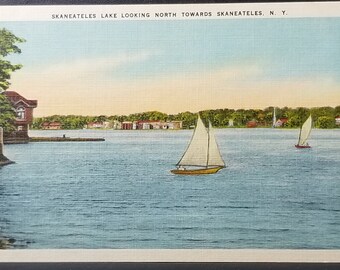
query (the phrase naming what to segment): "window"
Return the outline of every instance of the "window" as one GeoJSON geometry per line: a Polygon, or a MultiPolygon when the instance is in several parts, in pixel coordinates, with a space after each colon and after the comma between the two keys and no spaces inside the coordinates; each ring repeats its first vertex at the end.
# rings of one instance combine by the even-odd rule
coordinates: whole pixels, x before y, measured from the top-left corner
{"type": "Polygon", "coordinates": [[[20,120],[24,120],[25,118],[25,108],[23,107],[18,107],[17,112],[17,118],[20,120]]]}

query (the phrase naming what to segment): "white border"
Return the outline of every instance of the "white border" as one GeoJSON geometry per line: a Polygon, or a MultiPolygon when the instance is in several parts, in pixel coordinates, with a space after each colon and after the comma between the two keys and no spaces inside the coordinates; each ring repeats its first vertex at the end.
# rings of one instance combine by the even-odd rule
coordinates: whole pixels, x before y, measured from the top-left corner
{"type": "Polygon", "coordinates": [[[241,250],[233,249],[148,249],[118,249],[114,250],[106,249],[40,249],[35,250],[8,250],[0,251],[0,262],[23,262],[27,263],[38,262],[93,262],[97,263],[102,262],[202,262],[254,262],[261,262],[280,263],[284,262],[301,263],[314,263],[318,262],[327,263],[340,263],[340,250],[288,250],[266,249],[245,249],[241,250]]]}
{"type": "MultiPolygon", "coordinates": [[[[0,6],[0,21],[111,21],[134,20],[178,20],[201,19],[239,19],[282,18],[325,17],[340,17],[340,2],[300,2],[298,3],[260,3],[206,4],[155,5],[103,5],[95,6],[91,5],[53,6],[0,6]],[[231,16],[217,16],[218,11],[249,11],[251,15],[231,16]],[[125,13],[151,13],[149,18],[122,18],[119,14],[125,13]],[[195,16],[190,18],[181,16],[181,12],[211,12],[213,16],[195,16]],[[80,18],[64,19],[52,19],[52,14],[81,14],[80,18]],[[155,18],[154,13],[176,13],[177,17],[155,18]],[[101,14],[118,13],[117,18],[102,18],[101,14]],[[256,11],[260,11],[264,15],[259,16],[251,14],[256,11]],[[90,14],[96,14],[95,18],[88,18],[90,14]],[[270,11],[274,11],[275,15],[270,15],[270,11]],[[283,16],[282,10],[286,10],[283,16]]],[[[297,250],[273,249],[116,249],[112,250],[108,249],[30,249],[26,250],[0,250],[0,262],[18,262],[22,263],[41,262],[271,262],[313,263],[317,262],[340,263],[340,250],[315,250],[301,249],[297,250]]]]}
{"type": "Polygon", "coordinates": [[[293,3],[244,3],[222,4],[204,4],[142,5],[96,5],[42,6],[0,6],[0,21],[111,21],[134,20],[181,20],[204,19],[224,19],[287,18],[318,17],[336,17],[340,16],[340,2],[295,2],[293,3]],[[182,13],[187,12],[211,12],[211,16],[205,16],[183,17],[182,13]],[[246,12],[246,14],[235,16],[217,16],[217,12],[227,12],[246,12]],[[145,13],[149,13],[151,17],[130,17],[126,18],[121,14],[136,14],[145,13]],[[156,17],[154,13],[176,13],[177,17],[156,17]],[[52,19],[53,15],[61,15],[69,14],[74,15],[73,18],[60,18],[52,19]],[[116,14],[117,18],[103,18],[101,14],[116,14]],[[255,15],[256,11],[261,11],[262,15],[255,15]],[[271,10],[276,15],[270,15],[271,10]]]}

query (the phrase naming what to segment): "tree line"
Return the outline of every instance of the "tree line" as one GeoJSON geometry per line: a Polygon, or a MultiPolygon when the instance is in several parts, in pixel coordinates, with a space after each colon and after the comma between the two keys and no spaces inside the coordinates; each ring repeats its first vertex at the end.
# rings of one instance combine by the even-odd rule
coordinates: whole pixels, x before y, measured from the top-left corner
{"type": "MultiPolygon", "coordinates": [[[[183,121],[183,128],[189,128],[195,125],[198,113],[188,112],[183,112],[176,114],[167,114],[156,111],[148,111],[150,112],[137,113],[126,115],[116,115],[108,116],[102,115],[98,116],[62,115],[55,115],[46,117],[34,118],[32,129],[41,129],[44,122],[59,122],[62,129],[82,129],[86,125],[92,122],[110,122],[117,121],[121,122],[128,121],[149,120],[170,121],[183,121]]],[[[213,126],[219,128],[229,127],[229,121],[233,120],[233,127],[245,127],[249,121],[255,121],[259,127],[271,127],[273,123],[273,119],[274,107],[268,107],[264,109],[225,109],[205,110],[198,112],[205,123],[210,120],[213,126]]],[[[340,115],[340,106],[333,107],[323,107],[307,108],[303,107],[295,108],[290,108],[286,107],[280,108],[276,107],[276,119],[284,118],[288,119],[284,126],[287,128],[295,128],[300,127],[307,118],[311,114],[316,128],[336,128],[335,117],[340,115]]]]}

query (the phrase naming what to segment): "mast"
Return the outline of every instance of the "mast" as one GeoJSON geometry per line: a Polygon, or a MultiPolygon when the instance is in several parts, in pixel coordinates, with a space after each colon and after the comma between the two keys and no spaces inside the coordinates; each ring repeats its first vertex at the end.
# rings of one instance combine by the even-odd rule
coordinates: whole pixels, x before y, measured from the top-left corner
{"type": "Polygon", "coordinates": [[[207,155],[206,168],[208,168],[209,162],[209,153],[210,149],[209,151],[210,145],[210,136],[211,124],[209,120],[208,134],[207,147],[207,155]]]}
{"type": "Polygon", "coordinates": [[[298,145],[300,145],[300,141],[301,137],[302,126],[301,125],[300,129],[298,141],[298,145]]]}

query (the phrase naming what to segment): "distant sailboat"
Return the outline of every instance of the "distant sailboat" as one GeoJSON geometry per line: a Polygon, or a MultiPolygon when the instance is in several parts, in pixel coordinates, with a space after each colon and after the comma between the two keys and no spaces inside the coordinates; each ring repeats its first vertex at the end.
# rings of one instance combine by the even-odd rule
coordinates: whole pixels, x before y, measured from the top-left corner
{"type": "Polygon", "coordinates": [[[184,154],[180,160],[176,165],[178,168],[170,171],[175,174],[190,175],[209,174],[213,174],[217,172],[223,168],[225,168],[225,164],[222,158],[217,144],[213,132],[212,126],[209,120],[209,128],[206,128],[200,117],[198,116],[197,124],[190,142],[188,147],[184,154]]]}
{"type": "Polygon", "coordinates": [[[294,146],[297,148],[311,148],[307,142],[308,139],[310,135],[312,127],[312,119],[311,114],[301,127],[299,136],[298,143],[294,146]]]}

